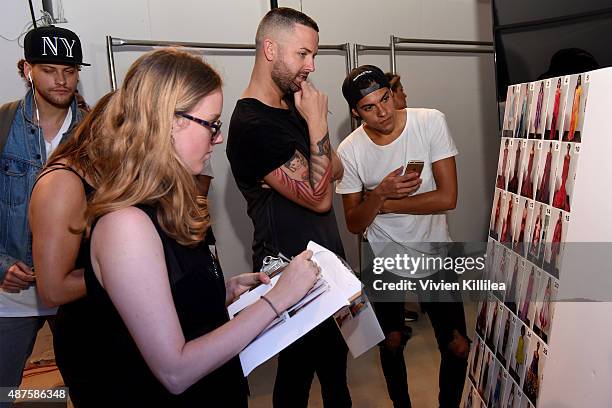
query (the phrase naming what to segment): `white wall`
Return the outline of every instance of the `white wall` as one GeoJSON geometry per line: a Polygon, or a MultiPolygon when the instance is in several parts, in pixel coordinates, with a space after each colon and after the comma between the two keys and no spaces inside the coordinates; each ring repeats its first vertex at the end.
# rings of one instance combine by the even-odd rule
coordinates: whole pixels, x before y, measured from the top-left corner
{"type": "MultiPolygon", "coordinates": [[[[445,113],[460,150],[458,161],[460,192],[458,208],[450,214],[451,231],[456,240],[475,241],[484,239],[493,193],[495,158],[498,150],[493,62],[492,55],[399,55],[398,66],[411,106],[438,108],[445,113]]],[[[93,64],[81,72],[81,90],[90,104],[110,89],[106,59],[105,36],[141,39],[252,43],[258,22],[269,8],[268,0],[236,0],[229,2],[190,0],[154,0],[106,1],[62,0],[68,27],[78,33],[84,43],[84,59],[93,64]]],[[[491,41],[490,2],[481,0],[386,0],[374,2],[362,0],[302,0],[303,10],[319,23],[321,44],[356,43],[379,45],[388,44],[390,34],[406,37],[491,41]]],[[[214,225],[226,275],[250,270],[252,227],[246,213],[246,205],[231,176],[222,144],[213,154],[213,167],[216,175],[211,192],[214,225]]],[[[317,58],[317,70],[312,76],[313,82],[330,96],[330,133],[333,145],[337,145],[350,131],[348,109],[339,89],[346,72],[343,55],[322,53],[317,58]]],[[[206,51],[207,58],[221,73],[224,79],[225,110],[222,119],[227,125],[235,102],[248,82],[254,55],[249,52],[206,51]]],[[[2,102],[22,97],[24,89],[15,72],[15,63],[23,53],[16,43],[0,39],[0,71],[4,80],[0,85],[2,102]]],[[[15,36],[30,17],[25,0],[3,0],[0,35],[15,36]]],[[[337,196],[335,207],[349,260],[354,267],[357,263],[356,239],[346,231],[341,203],[337,196]]],[[[119,82],[131,62],[143,52],[134,48],[128,51],[119,48],[115,54],[119,82]]],[[[360,63],[375,63],[385,70],[389,68],[388,56],[367,55],[360,58],[360,63]]],[[[300,1],[279,1],[280,6],[300,8],[300,1]]],[[[41,9],[40,0],[35,0],[35,9],[41,9]]]]}

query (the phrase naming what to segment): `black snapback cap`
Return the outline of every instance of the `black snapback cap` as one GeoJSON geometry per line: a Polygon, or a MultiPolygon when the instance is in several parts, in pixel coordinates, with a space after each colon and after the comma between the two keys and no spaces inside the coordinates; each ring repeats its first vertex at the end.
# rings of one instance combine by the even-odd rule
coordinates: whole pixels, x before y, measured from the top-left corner
{"type": "Polygon", "coordinates": [[[389,81],[381,69],[372,65],[363,65],[352,70],[345,79],[342,86],[342,93],[351,108],[355,108],[359,100],[371,93],[385,87],[390,89],[389,81]]]}
{"type": "Polygon", "coordinates": [[[43,63],[69,65],[83,65],[87,66],[91,65],[83,62],[82,49],[80,40],[76,34],[70,30],[50,25],[36,28],[27,33],[24,40],[24,57],[27,62],[32,63],[43,63]]]}

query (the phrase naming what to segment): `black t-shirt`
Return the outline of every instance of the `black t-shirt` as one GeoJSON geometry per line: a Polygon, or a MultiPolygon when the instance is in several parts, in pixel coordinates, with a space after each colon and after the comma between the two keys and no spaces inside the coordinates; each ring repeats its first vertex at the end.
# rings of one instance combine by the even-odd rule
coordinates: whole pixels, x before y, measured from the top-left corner
{"type": "Polygon", "coordinates": [[[255,270],[259,270],[264,257],[272,254],[264,248],[264,244],[277,249],[287,256],[295,256],[304,250],[310,240],[317,242],[344,258],[344,253],[333,208],[326,213],[318,213],[297,204],[271,189],[262,187],[264,176],[287,162],[297,150],[310,160],[309,136],[306,123],[290,103],[290,109],[281,109],[268,106],[256,99],[246,98],[238,100],[230,122],[227,146],[227,154],[234,177],[240,190],[247,202],[247,212],[254,225],[253,264],[255,270]]]}

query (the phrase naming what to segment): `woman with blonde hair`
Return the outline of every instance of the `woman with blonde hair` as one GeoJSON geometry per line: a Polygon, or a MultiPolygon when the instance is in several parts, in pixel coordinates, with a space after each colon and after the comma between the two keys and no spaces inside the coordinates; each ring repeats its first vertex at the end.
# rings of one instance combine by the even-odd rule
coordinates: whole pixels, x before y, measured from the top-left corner
{"type": "MultiPolygon", "coordinates": [[[[241,274],[225,281],[217,261],[202,241],[209,224],[206,198],[197,195],[195,176],[200,173],[215,144],[222,143],[220,115],[222,107],[221,80],[216,72],[199,58],[179,50],[165,49],[144,54],[130,68],[121,87],[83,131],[92,136],[82,150],[88,164],[82,175],[96,189],[87,201],[84,226],[90,237],[90,256],[85,264],[86,310],[80,312],[90,320],[80,338],[90,351],[90,359],[71,357],[64,371],[70,372],[75,380],[69,390],[78,396],[75,406],[112,406],[117,404],[147,406],[246,406],[248,390],[236,355],[275,318],[304,295],[317,279],[318,270],[307,250],[295,258],[285,270],[274,288],[264,297],[229,321],[226,305],[250,287],[269,280],[264,274],[241,274]]],[[[83,321],[76,318],[66,323],[78,328],[83,321]]],[[[51,200],[67,201],[65,197],[47,197],[51,200]]]]}

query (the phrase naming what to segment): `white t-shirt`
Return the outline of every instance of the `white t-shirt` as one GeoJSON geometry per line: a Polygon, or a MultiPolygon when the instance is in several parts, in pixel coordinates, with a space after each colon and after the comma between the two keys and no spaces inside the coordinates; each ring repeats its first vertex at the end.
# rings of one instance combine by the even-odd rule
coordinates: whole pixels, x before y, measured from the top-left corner
{"type": "Polygon", "coordinates": [[[44,140],[45,144],[46,154],[46,158],[48,159],[56,148],[58,147],[61,141],[63,136],[68,130],[72,121],[72,110],[68,108],[68,112],[61,127],[58,132],[53,138],[50,143],[44,140]]]}
{"type": "MultiPolygon", "coordinates": [[[[451,136],[443,114],[437,110],[406,108],[406,125],[400,136],[388,145],[380,146],[374,143],[365,132],[362,125],[345,138],[339,146],[337,152],[344,166],[344,177],[336,184],[336,193],[347,194],[360,192],[364,189],[373,190],[388,174],[412,160],[423,160],[424,166],[421,174],[422,184],[414,194],[429,192],[435,190],[436,186],[432,171],[432,163],[459,154],[451,136]]],[[[367,230],[367,238],[376,256],[393,257],[398,253],[407,253],[411,256],[420,256],[425,255],[446,257],[446,242],[451,242],[445,214],[419,215],[389,213],[377,215],[367,230]]],[[[416,272],[411,277],[427,276],[436,271],[416,272]]]]}

